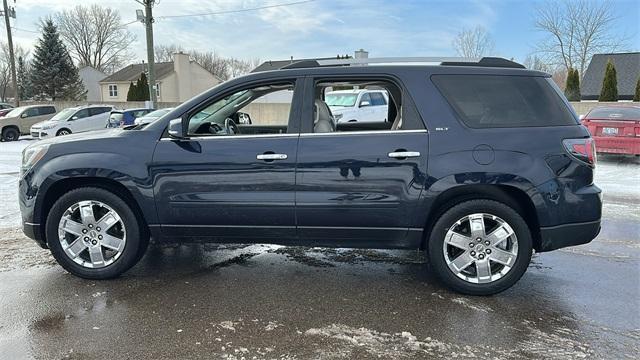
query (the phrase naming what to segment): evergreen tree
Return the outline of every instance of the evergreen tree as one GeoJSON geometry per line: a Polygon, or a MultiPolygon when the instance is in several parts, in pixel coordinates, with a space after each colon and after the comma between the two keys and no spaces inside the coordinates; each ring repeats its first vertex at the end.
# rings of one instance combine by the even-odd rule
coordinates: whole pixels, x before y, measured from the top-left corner
{"type": "Polygon", "coordinates": [[[137,82],[136,86],[138,93],[138,101],[145,101],[150,100],[149,86],[146,74],[142,72],[140,77],[137,82]]]}
{"type": "Polygon", "coordinates": [[[137,101],[137,88],[135,83],[131,82],[130,81],[130,85],[127,94],[126,100],[129,101],[137,101]]]}
{"type": "Polygon", "coordinates": [[[36,45],[32,65],[31,80],[34,96],[54,100],[80,100],[86,97],[86,91],[78,74],[78,69],[74,64],[66,48],[60,39],[57,28],[51,19],[45,19],[42,24],[42,35],[36,45]]]}
{"type": "Polygon", "coordinates": [[[633,100],[637,102],[640,101],[640,77],[638,77],[638,78],[635,89],[635,94],[633,100]]]}
{"type": "Polygon", "coordinates": [[[32,86],[28,66],[23,57],[19,55],[18,60],[17,78],[18,88],[18,96],[20,100],[24,100],[32,98],[32,86]]]}
{"type": "Polygon", "coordinates": [[[616,70],[610,58],[606,66],[605,74],[600,95],[599,97],[599,101],[618,101],[617,79],[616,70]]]}
{"type": "Polygon", "coordinates": [[[570,68],[568,72],[567,77],[565,91],[565,95],[569,101],[580,101],[581,95],[580,93],[579,74],[577,69],[572,69],[570,68]]]}

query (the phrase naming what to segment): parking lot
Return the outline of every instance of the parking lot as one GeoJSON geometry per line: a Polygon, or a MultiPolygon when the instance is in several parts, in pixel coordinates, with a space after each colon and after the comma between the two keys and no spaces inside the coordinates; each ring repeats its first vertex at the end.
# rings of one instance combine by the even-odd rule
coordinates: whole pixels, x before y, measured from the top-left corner
{"type": "Polygon", "coordinates": [[[591,244],[535,255],[526,275],[512,288],[491,298],[463,296],[445,289],[435,281],[422,254],[415,251],[393,251],[286,247],[267,245],[217,245],[211,244],[152,246],[139,264],[118,280],[94,282],[73,277],[56,265],[51,255],[21,233],[17,197],[20,151],[34,139],[0,144],[0,351],[1,359],[42,358],[46,359],[159,358],[265,359],[472,358],[545,358],[564,359],[591,358],[614,359],[635,358],[640,351],[640,172],[640,159],[600,155],[595,181],[604,191],[603,231],[591,244]]]}

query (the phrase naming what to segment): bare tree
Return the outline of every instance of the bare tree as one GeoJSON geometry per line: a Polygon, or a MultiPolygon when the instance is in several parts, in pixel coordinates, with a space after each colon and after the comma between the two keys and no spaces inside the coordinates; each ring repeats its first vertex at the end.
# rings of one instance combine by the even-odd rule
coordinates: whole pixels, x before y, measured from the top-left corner
{"type": "Polygon", "coordinates": [[[453,46],[459,56],[470,58],[477,58],[482,57],[491,53],[494,51],[494,43],[487,31],[482,26],[478,26],[472,29],[463,29],[455,38],[452,43],[453,46]]]}
{"type": "Polygon", "coordinates": [[[616,17],[613,12],[610,1],[598,2],[586,0],[571,1],[567,0],[551,0],[540,4],[536,11],[535,27],[549,36],[537,46],[537,52],[543,56],[547,62],[553,65],[561,66],[566,70],[571,68],[577,69],[582,77],[593,54],[604,52],[611,52],[622,49],[626,41],[624,37],[615,36],[614,31],[616,17]]]}
{"type": "Polygon", "coordinates": [[[189,50],[185,51],[183,47],[179,45],[171,44],[173,45],[159,45],[154,48],[156,62],[161,62],[172,61],[174,53],[182,51],[189,54],[190,59],[198,63],[208,71],[222,79],[225,80],[245,74],[249,72],[259,64],[260,60],[256,58],[251,60],[244,60],[233,58],[225,58],[219,55],[214,51],[205,51],[189,50]]]}
{"type": "MultiPolygon", "coordinates": [[[[10,63],[9,48],[6,42],[2,41],[0,44],[0,98],[2,102],[6,101],[8,90],[12,80],[11,78],[10,63]]],[[[21,47],[20,45],[14,44],[14,54],[16,59],[20,58],[27,59],[29,54],[29,51],[21,47]]]]}
{"type": "Polygon", "coordinates": [[[88,65],[107,73],[115,71],[131,58],[129,48],[135,40],[135,35],[126,29],[122,24],[119,12],[111,8],[94,4],[89,6],[79,5],[72,9],[59,12],[54,17],[62,38],[68,47],[73,58],[81,65],[88,65]]]}
{"type": "Polygon", "coordinates": [[[540,71],[552,74],[556,69],[556,67],[545,62],[541,58],[536,55],[528,55],[525,59],[523,63],[524,66],[529,69],[534,70],[540,71]]]}

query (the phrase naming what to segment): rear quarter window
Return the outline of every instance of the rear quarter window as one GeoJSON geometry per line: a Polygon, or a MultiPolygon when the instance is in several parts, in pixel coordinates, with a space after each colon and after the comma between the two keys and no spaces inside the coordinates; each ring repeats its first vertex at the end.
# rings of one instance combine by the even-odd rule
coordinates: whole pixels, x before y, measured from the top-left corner
{"type": "Polygon", "coordinates": [[[431,79],[462,121],[471,128],[492,128],[576,125],[577,121],[563,100],[554,88],[547,78],[530,76],[482,75],[433,75],[431,79]]]}

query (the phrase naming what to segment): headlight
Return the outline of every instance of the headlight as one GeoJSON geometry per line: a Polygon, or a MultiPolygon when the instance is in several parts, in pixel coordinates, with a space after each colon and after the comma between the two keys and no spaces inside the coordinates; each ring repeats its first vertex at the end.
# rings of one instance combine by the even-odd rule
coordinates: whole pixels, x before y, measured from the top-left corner
{"type": "Polygon", "coordinates": [[[48,130],[54,128],[54,125],[52,124],[48,124],[50,125],[43,125],[41,126],[41,130],[48,130]]]}
{"type": "Polygon", "coordinates": [[[23,150],[22,158],[21,173],[22,174],[26,173],[30,169],[40,160],[42,159],[48,150],[49,146],[48,144],[39,145],[38,143],[33,145],[29,146],[23,150]]]}

